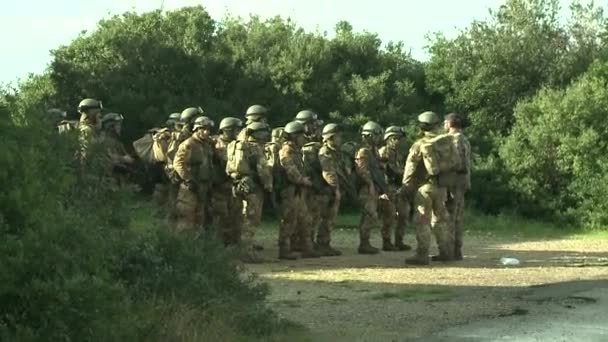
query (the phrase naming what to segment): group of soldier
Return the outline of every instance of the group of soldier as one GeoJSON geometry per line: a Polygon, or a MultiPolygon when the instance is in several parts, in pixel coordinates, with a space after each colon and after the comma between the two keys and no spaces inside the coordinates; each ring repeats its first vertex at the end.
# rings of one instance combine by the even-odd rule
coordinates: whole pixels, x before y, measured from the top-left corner
{"type": "MultiPolygon", "coordinates": [[[[377,220],[381,221],[382,251],[406,251],[412,248],[403,242],[406,227],[411,224],[415,227],[417,244],[414,256],[405,259],[406,264],[426,265],[433,261],[462,260],[464,194],[470,187],[470,146],[462,131],[462,120],[457,114],[448,114],[443,119],[433,112],[419,114],[417,121],[421,136],[405,154],[401,148],[405,133],[402,127],[392,126],[385,129],[371,120],[360,128],[361,143],[344,142],[343,126],[333,123],[324,124],[312,110],[302,110],[286,126],[273,129],[267,124],[268,109],[260,105],[252,105],[246,110],[244,123],[237,117],[226,117],[220,121],[217,135],[213,135],[216,125],[200,108],[192,107],[170,115],[164,128],[155,130],[150,134],[153,162],[162,168],[164,177],[155,187],[155,195],[175,230],[195,237],[216,232],[226,245],[242,246],[242,261],[252,263],[263,262],[260,252],[263,248],[256,240],[256,233],[261,224],[264,201],[270,200],[279,219],[278,258],[289,260],[342,255],[332,246],[331,239],[341,201],[348,195],[356,198],[361,212],[358,254],[376,254],[380,251],[370,243],[371,231],[377,220]],[[432,234],[436,240],[439,252],[436,256],[429,256],[432,234]]],[[[127,165],[135,162],[119,140],[123,115],[115,113],[101,114],[101,102],[94,99],[83,99],[78,108],[81,117],[78,126],[82,158],[86,158],[88,147],[95,141],[101,141],[113,166],[127,165]]]]}

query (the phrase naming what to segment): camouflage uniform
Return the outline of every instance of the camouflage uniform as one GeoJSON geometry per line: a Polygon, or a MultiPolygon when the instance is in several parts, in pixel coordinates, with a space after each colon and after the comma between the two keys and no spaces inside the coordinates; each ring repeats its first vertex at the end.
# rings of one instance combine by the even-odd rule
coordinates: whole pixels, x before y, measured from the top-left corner
{"type": "MultiPolygon", "coordinates": [[[[164,128],[154,132],[152,137],[153,139],[153,150],[154,160],[164,173],[167,167],[168,157],[168,149],[171,142],[171,130],[164,128]]],[[[170,185],[168,179],[166,178],[158,182],[155,186],[153,197],[161,209],[162,208],[168,208],[169,196],[169,189],[170,185]]]]}
{"type": "Polygon", "coordinates": [[[170,224],[174,223],[177,217],[176,206],[180,185],[180,180],[174,168],[174,160],[179,147],[183,142],[191,136],[191,132],[185,124],[180,130],[175,130],[170,133],[170,140],[167,149],[165,168],[164,170],[165,174],[169,181],[168,187],[167,202],[168,220],[170,224]]]}
{"type": "MultiPolygon", "coordinates": [[[[306,201],[310,223],[309,231],[310,235],[309,239],[313,242],[315,234],[319,229],[325,209],[324,205],[328,205],[328,197],[326,194],[322,193],[324,182],[318,156],[319,151],[322,145],[320,142],[313,141],[304,145],[302,149],[303,158],[305,170],[305,175],[311,179],[313,186],[307,193],[305,200],[306,201]]],[[[303,234],[297,234],[300,236],[303,234]]]]}
{"type": "Polygon", "coordinates": [[[306,177],[302,153],[294,142],[289,141],[284,143],[279,153],[280,163],[285,173],[288,184],[285,188],[280,191],[281,203],[281,218],[279,236],[279,245],[280,253],[279,257],[283,257],[289,250],[289,243],[290,239],[293,234],[298,234],[300,238],[304,252],[309,254],[312,250],[312,242],[310,239],[310,223],[309,212],[307,209],[306,197],[308,189],[304,181],[306,177]]]}
{"type": "Polygon", "coordinates": [[[208,200],[208,195],[212,172],[212,159],[213,153],[210,141],[202,140],[195,134],[179,145],[173,164],[173,168],[181,180],[177,197],[176,210],[177,217],[176,228],[177,232],[186,232],[196,237],[203,232],[206,224],[206,211],[208,200]]]}
{"type": "Polygon", "coordinates": [[[213,188],[211,195],[212,199],[211,204],[211,210],[215,225],[221,229],[222,239],[225,245],[232,245],[240,242],[242,226],[243,201],[236,198],[233,193],[233,181],[226,175],[225,171],[227,158],[226,151],[228,145],[231,141],[219,136],[215,142],[215,165],[221,172],[217,172],[218,178],[217,183],[213,188]]]}
{"type": "Polygon", "coordinates": [[[356,172],[361,181],[358,195],[361,206],[362,214],[359,226],[360,240],[360,249],[371,246],[369,242],[372,227],[376,222],[378,218],[378,200],[382,192],[375,183],[373,177],[373,172],[379,172],[379,157],[376,148],[369,146],[364,146],[357,151],[355,158],[355,166],[356,172]]]}
{"type": "Polygon", "coordinates": [[[446,188],[438,185],[437,178],[429,175],[424,165],[421,149],[421,145],[427,141],[437,136],[437,134],[430,132],[425,132],[423,137],[414,143],[409,152],[404,171],[403,186],[409,194],[415,192],[414,207],[415,207],[414,220],[413,220],[416,227],[416,238],[417,242],[416,257],[418,261],[423,261],[428,264],[428,259],[431,241],[431,232],[434,233],[439,249],[440,255],[445,258],[450,258],[452,254],[452,249],[448,223],[449,216],[446,208],[447,192],[446,188]],[[431,229],[431,225],[432,219],[435,223],[431,229]]]}
{"type": "Polygon", "coordinates": [[[379,151],[379,155],[381,163],[384,169],[389,190],[389,194],[390,201],[381,201],[379,204],[379,211],[383,221],[382,233],[383,239],[388,239],[390,243],[391,228],[396,223],[394,234],[395,240],[395,247],[400,250],[405,250],[409,247],[403,243],[405,228],[410,220],[410,204],[403,194],[398,192],[403,176],[405,161],[399,154],[398,146],[393,147],[383,146],[379,151]]]}
{"type": "Polygon", "coordinates": [[[328,251],[329,252],[334,251],[331,255],[337,255],[342,254],[331,249],[331,234],[334,229],[336,220],[338,213],[341,200],[340,195],[340,182],[338,174],[340,168],[345,172],[342,163],[342,157],[341,152],[333,148],[326,141],[319,151],[318,156],[322,172],[322,176],[328,191],[324,191],[328,194],[323,195],[319,203],[321,209],[321,221],[318,227],[316,241],[319,248],[322,252],[328,251]]]}
{"type": "Polygon", "coordinates": [[[451,222],[450,223],[452,235],[454,242],[454,257],[459,260],[462,259],[463,233],[463,229],[465,200],[464,196],[466,191],[470,189],[470,157],[471,149],[469,141],[462,132],[458,131],[449,134],[453,135],[457,150],[461,159],[462,168],[457,172],[455,186],[448,188],[448,195],[447,208],[450,215],[451,222]]]}
{"type": "Polygon", "coordinates": [[[90,122],[90,121],[84,114],[80,119],[78,127],[79,132],[80,154],[80,160],[86,160],[93,144],[98,141],[98,130],[96,126],[90,122]]]}

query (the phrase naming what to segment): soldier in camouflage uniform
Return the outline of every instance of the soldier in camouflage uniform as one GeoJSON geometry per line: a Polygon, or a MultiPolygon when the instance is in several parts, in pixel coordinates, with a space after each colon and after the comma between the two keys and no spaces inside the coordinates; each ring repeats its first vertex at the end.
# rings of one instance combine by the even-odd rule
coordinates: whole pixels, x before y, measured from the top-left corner
{"type": "Polygon", "coordinates": [[[316,243],[315,247],[322,256],[338,256],[342,254],[340,250],[334,249],[331,245],[331,234],[334,228],[342,196],[340,189],[340,174],[348,176],[348,172],[344,166],[342,154],[340,149],[342,137],[340,127],[336,124],[330,123],[322,129],[323,145],[318,153],[319,161],[324,182],[323,186],[324,190],[319,202],[321,221],[317,229],[316,243]]]}
{"type": "Polygon", "coordinates": [[[80,157],[81,161],[87,159],[87,153],[93,143],[97,140],[101,121],[101,109],[103,108],[101,102],[94,99],[88,98],[79,102],[78,111],[81,114],[78,129],[79,127],[80,157]]]}
{"type": "Polygon", "coordinates": [[[107,175],[113,175],[120,185],[126,183],[126,177],[135,161],[128,153],[120,140],[120,136],[122,128],[123,115],[116,113],[108,113],[101,118],[102,130],[99,140],[105,151],[106,165],[108,168],[107,175]]]}
{"type": "Polygon", "coordinates": [[[173,167],[180,180],[180,184],[176,206],[177,221],[176,226],[176,231],[187,233],[196,238],[205,231],[207,222],[206,211],[211,180],[213,173],[213,150],[209,139],[214,122],[205,116],[196,118],[192,128],[192,135],[180,144],[173,162],[173,167]]]}
{"type": "Polygon", "coordinates": [[[454,137],[454,141],[461,160],[461,169],[456,171],[454,186],[448,187],[448,197],[447,208],[450,215],[451,223],[450,221],[451,230],[455,244],[454,253],[454,260],[463,260],[462,248],[463,244],[463,228],[465,200],[464,196],[471,186],[470,178],[471,162],[471,149],[469,141],[462,131],[463,125],[462,118],[454,112],[446,116],[444,122],[444,128],[454,137]]]}
{"type": "Polygon", "coordinates": [[[220,134],[215,141],[214,167],[220,172],[216,172],[217,178],[212,193],[212,198],[211,211],[213,219],[217,226],[221,229],[222,239],[225,245],[235,245],[239,243],[241,234],[242,224],[242,219],[243,203],[234,196],[232,191],[233,185],[232,179],[226,173],[227,151],[227,147],[231,142],[235,140],[238,133],[242,127],[242,120],[232,117],[226,117],[220,123],[219,128],[220,134]]]}
{"type": "MultiPolygon", "coordinates": [[[[269,110],[265,107],[261,105],[253,105],[248,107],[246,111],[245,116],[246,120],[245,125],[249,125],[250,123],[257,122],[267,124],[267,117],[269,110]]],[[[247,137],[246,136],[247,129],[243,129],[237,136],[237,140],[242,141],[246,141],[247,137]]]]}
{"type": "Polygon", "coordinates": [[[161,178],[155,186],[153,197],[160,208],[169,209],[169,204],[170,182],[166,173],[168,161],[168,150],[176,124],[180,119],[181,113],[171,113],[165,123],[165,127],[154,131],[152,136],[153,142],[153,152],[154,160],[162,172],[161,178]]]}
{"type": "Polygon", "coordinates": [[[312,185],[310,178],[306,176],[302,153],[301,149],[304,144],[306,139],[304,135],[305,129],[301,123],[295,121],[288,123],[285,127],[286,141],[283,145],[279,153],[280,163],[288,185],[281,189],[279,195],[281,198],[281,217],[278,243],[279,247],[279,259],[285,259],[292,260],[297,259],[297,255],[293,253],[289,245],[292,234],[299,234],[302,247],[302,257],[309,258],[319,257],[320,256],[313,248],[312,242],[310,238],[310,228],[309,213],[306,207],[306,193],[312,185]]]}
{"type": "Polygon", "coordinates": [[[405,159],[401,157],[400,150],[400,144],[405,134],[402,128],[397,126],[390,126],[385,131],[384,137],[385,145],[379,151],[380,161],[385,173],[386,179],[389,189],[389,195],[390,201],[383,201],[379,202],[379,211],[382,221],[383,251],[403,251],[410,250],[411,247],[403,243],[405,228],[410,219],[410,204],[403,194],[398,191],[401,185],[405,163],[405,159]],[[395,238],[395,244],[391,244],[391,232],[392,226],[396,223],[394,234],[395,238]]]}
{"type": "Polygon", "coordinates": [[[430,261],[429,254],[431,239],[431,232],[435,234],[440,254],[436,260],[448,261],[452,259],[452,248],[449,233],[448,221],[449,217],[446,206],[447,194],[446,188],[439,185],[437,176],[431,176],[425,166],[423,153],[421,148],[423,144],[438,136],[437,132],[440,122],[439,116],[433,112],[424,112],[418,116],[418,124],[424,136],[417,140],[410,149],[406,162],[404,173],[402,190],[408,197],[415,193],[414,205],[415,209],[414,218],[414,223],[416,227],[416,234],[417,246],[415,256],[405,259],[406,264],[423,265],[428,265],[430,261]],[[432,228],[431,225],[433,218],[435,222],[432,228]]]}
{"type": "Polygon", "coordinates": [[[256,263],[264,261],[256,252],[255,234],[261,223],[264,195],[264,191],[272,193],[273,185],[272,171],[264,152],[264,145],[270,134],[268,125],[260,122],[253,122],[246,126],[245,140],[235,140],[228,145],[227,154],[226,172],[232,179],[235,185],[233,190],[238,200],[243,201],[243,225],[241,239],[244,245],[246,254],[242,258],[243,262],[256,263]]]}
{"type": "Polygon", "coordinates": [[[362,147],[358,150],[355,156],[355,168],[360,181],[358,192],[362,210],[362,217],[359,225],[360,239],[360,244],[358,250],[358,254],[376,254],[380,251],[370,244],[370,236],[371,230],[377,219],[378,200],[388,201],[388,191],[384,176],[380,167],[380,163],[377,148],[381,141],[383,131],[381,125],[371,121],[362,126],[361,132],[363,143],[362,147]]]}

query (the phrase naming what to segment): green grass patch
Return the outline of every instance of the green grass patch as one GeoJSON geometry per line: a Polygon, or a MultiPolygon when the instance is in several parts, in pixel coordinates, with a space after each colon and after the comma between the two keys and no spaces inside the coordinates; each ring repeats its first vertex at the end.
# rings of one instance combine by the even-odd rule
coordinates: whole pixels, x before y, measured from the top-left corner
{"type": "Polygon", "coordinates": [[[384,292],[373,294],[370,298],[374,300],[379,300],[398,299],[404,301],[414,301],[435,302],[439,302],[448,301],[454,298],[455,294],[449,290],[439,289],[404,289],[399,291],[393,292],[384,292]]]}

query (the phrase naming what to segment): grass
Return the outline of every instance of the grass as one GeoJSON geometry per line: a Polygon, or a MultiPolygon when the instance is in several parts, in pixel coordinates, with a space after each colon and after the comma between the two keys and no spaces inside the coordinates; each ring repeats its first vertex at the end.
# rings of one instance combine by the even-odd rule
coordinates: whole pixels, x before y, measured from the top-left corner
{"type": "Polygon", "coordinates": [[[371,299],[375,300],[379,300],[398,299],[402,301],[412,301],[435,302],[439,302],[448,301],[454,298],[455,294],[449,290],[439,289],[404,289],[399,291],[393,292],[383,292],[371,295],[371,299]]]}

